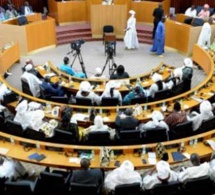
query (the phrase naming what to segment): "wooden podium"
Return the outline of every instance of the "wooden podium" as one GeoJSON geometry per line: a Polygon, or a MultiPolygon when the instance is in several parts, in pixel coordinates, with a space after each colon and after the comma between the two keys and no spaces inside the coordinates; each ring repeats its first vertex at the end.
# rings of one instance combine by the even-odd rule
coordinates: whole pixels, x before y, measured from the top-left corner
{"type": "Polygon", "coordinates": [[[124,30],[126,26],[127,16],[127,6],[125,5],[91,5],[91,26],[92,34],[93,38],[102,38],[103,34],[103,26],[108,25],[112,25],[114,28],[114,32],[117,38],[121,38],[124,37],[124,30]]]}
{"type": "Polygon", "coordinates": [[[21,55],[27,55],[38,50],[43,49],[47,47],[55,47],[56,45],[55,21],[53,18],[47,17],[47,19],[46,20],[42,20],[42,18],[41,14],[34,13],[36,14],[27,15],[28,24],[21,26],[18,25],[17,18],[11,19],[12,20],[7,20],[1,23],[0,22],[0,27],[1,37],[8,41],[9,42],[13,41],[14,42],[18,42],[19,48],[20,46],[20,51],[21,55]]]}

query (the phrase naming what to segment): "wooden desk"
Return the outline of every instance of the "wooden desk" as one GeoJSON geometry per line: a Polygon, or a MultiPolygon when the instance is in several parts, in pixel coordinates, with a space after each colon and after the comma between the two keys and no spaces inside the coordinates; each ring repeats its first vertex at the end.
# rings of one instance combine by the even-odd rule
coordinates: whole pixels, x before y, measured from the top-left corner
{"type": "Polygon", "coordinates": [[[8,40],[13,41],[17,41],[19,45],[21,55],[27,55],[38,50],[53,47],[57,46],[56,45],[55,20],[49,17],[48,16],[46,20],[42,20],[41,15],[42,14],[33,14],[28,16],[27,15],[27,19],[32,22],[28,24],[23,26],[18,26],[17,23],[17,18],[1,23],[0,26],[1,36],[8,40]]]}
{"type": "Polygon", "coordinates": [[[11,65],[20,60],[20,51],[19,46],[17,42],[16,42],[11,46],[9,46],[11,47],[5,50],[4,51],[4,52],[0,54],[0,75],[4,75],[4,74],[11,66],[11,65]]]}
{"type": "MultiPolygon", "coordinates": [[[[95,154],[95,158],[91,162],[91,168],[100,168],[100,147],[90,146],[68,145],[60,144],[56,144],[31,140],[14,136],[9,135],[5,133],[0,132],[0,147],[10,149],[5,156],[10,157],[20,161],[41,165],[46,166],[65,168],[67,169],[80,167],[79,163],[69,162],[69,157],[77,157],[77,150],[94,150],[95,154]],[[36,152],[40,154],[44,154],[46,157],[45,159],[39,162],[31,160],[27,157],[36,152]],[[30,151],[25,151],[22,145],[28,145],[31,144],[30,151]],[[10,143],[10,139],[14,140],[14,144],[10,143]],[[39,146],[39,149],[36,149],[36,146],[39,146]],[[55,149],[55,151],[52,150],[55,149]]],[[[204,146],[203,142],[199,142],[196,147],[189,145],[189,141],[193,139],[202,139],[203,141],[209,139],[214,139],[215,130],[206,133],[191,137],[162,143],[167,147],[173,147],[167,150],[169,157],[169,162],[171,165],[179,163],[173,160],[171,153],[177,151],[177,145],[175,148],[174,145],[179,144],[183,141],[185,144],[186,152],[190,154],[197,153],[201,156],[199,157],[209,159],[213,150],[208,146],[204,146]]],[[[135,169],[140,169],[149,168],[153,166],[148,163],[148,157],[147,153],[144,158],[146,158],[147,164],[142,164],[142,157],[138,153],[134,154],[134,150],[142,150],[143,145],[133,145],[131,146],[113,146],[109,147],[110,149],[117,150],[122,152],[122,154],[118,156],[115,156],[114,161],[111,161],[109,166],[105,168],[106,170],[115,168],[114,164],[115,160],[119,160],[121,163],[125,160],[130,160],[134,165],[135,169]]],[[[144,147],[150,149],[153,151],[155,151],[156,144],[148,144],[144,147]]]]}

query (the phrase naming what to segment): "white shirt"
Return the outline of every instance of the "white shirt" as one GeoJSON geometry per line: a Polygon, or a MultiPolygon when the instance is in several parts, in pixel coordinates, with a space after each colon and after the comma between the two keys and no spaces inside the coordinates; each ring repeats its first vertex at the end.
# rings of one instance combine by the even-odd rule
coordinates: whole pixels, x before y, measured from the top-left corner
{"type": "MultiPolygon", "coordinates": [[[[154,82],[148,90],[147,93],[148,95],[146,96],[151,96],[153,99],[155,95],[155,93],[159,91],[158,87],[159,86],[155,83],[154,82]]],[[[163,81],[162,83],[163,89],[161,90],[165,90],[166,89],[166,85],[163,81]]]]}
{"type": "Polygon", "coordinates": [[[207,22],[206,21],[202,27],[202,29],[198,39],[198,43],[197,44],[202,47],[208,47],[210,46],[211,38],[211,27],[209,23],[207,22]]]}
{"type": "Polygon", "coordinates": [[[29,15],[31,12],[30,8],[27,6],[25,6],[25,15],[29,15]]]}
{"type": "Polygon", "coordinates": [[[3,100],[3,96],[6,94],[11,92],[6,86],[5,84],[1,84],[0,87],[0,100],[3,100]]]}
{"type": "Polygon", "coordinates": [[[189,179],[192,179],[202,177],[210,174],[210,167],[208,163],[206,162],[198,166],[189,167],[182,172],[179,173],[178,177],[180,182],[184,182],[189,179]]]}
{"type": "Polygon", "coordinates": [[[197,16],[197,12],[196,9],[191,10],[191,7],[189,8],[185,11],[185,15],[191,17],[196,17],[197,16]]]}

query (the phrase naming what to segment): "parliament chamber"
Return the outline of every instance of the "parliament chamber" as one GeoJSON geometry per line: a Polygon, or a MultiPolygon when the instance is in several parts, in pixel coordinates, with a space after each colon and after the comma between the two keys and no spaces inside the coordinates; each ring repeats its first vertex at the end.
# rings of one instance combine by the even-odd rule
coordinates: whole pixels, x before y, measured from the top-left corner
{"type": "MultiPolygon", "coordinates": [[[[104,123],[115,128],[115,119],[119,111],[124,111],[128,108],[135,109],[135,104],[131,105],[113,106],[83,106],[75,104],[62,103],[56,102],[41,98],[31,96],[15,88],[3,78],[4,73],[8,70],[13,67],[14,63],[20,60],[21,56],[29,55],[35,52],[41,52],[52,47],[56,47],[55,27],[55,23],[59,25],[67,25],[74,23],[94,22],[93,37],[102,38],[101,26],[105,24],[100,22],[91,15],[91,11],[93,11],[92,4],[100,4],[100,1],[72,1],[58,2],[53,0],[49,0],[48,4],[50,13],[46,20],[42,20],[41,14],[34,14],[27,17],[29,24],[23,27],[17,26],[16,19],[3,22],[0,25],[4,37],[11,41],[9,42],[10,46],[2,51],[0,57],[0,81],[16,94],[17,101],[10,101],[6,106],[13,112],[18,104],[18,98],[22,97],[34,102],[38,102],[41,106],[47,120],[54,119],[60,122],[62,119],[59,113],[57,116],[47,111],[51,105],[51,110],[57,106],[62,107],[69,106],[72,110],[72,114],[80,114],[80,120],[77,120],[78,129],[84,129],[93,123],[89,119],[90,110],[94,109],[105,119],[104,123]],[[20,36],[14,35],[13,31],[18,31],[20,36]],[[77,7],[82,11],[76,12],[77,7]]],[[[148,162],[148,152],[155,152],[159,141],[151,142],[147,142],[143,135],[130,144],[122,144],[112,140],[104,145],[101,141],[98,145],[91,143],[89,145],[83,141],[73,141],[73,136],[69,134],[59,135],[62,139],[53,139],[48,136],[38,137],[36,139],[24,137],[24,131],[20,133],[14,128],[10,135],[7,132],[7,122],[3,124],[1,120],[0,131],[0,154],[7,157],[23,162],[35,164],[43,166],[71,170],[80,168],[80,163],[79,155],[82,153],[95,153],[91,160],[90,168],[101,168],[106,171],[116,169],[115,161],[120,161],[129,160],[133,163],[136,170],[152,168],[155,165],[148,162]],[[107,147],[114,152],[114,156],[109,165],[105,167],[101,166],[101,152],[103,147],[107,147]],[[36,161],[28,157],[35,153],[43,154],[46,157],[40,161],[36,161]],[[143,148],[147,151],[145,155],[141,155],[143,148]],[[143,164],[142,158],[147,161],[143,164]]],[[[152,112],[156,110],[162,111],[164,115],[168,115],[173,109],[174,102],[180,102],[183,110],[188,112],[195,108],[199,107],[201,101],[208,100],[212,103],[215,103],[214,64],[214,54],[205,50],[196,44],[197,38],[200,32],[201,27],[195,28],[180,24],[180,14],[177,21],[168,20],[166,24],[167,33],[166,46],[172,48],[176,51],[192,57],[192,60],[201,68],[202,72],[206,75],[204,81],[185,93],[175,94],[164,99],[149,101],[139,104],[142,108],[142,112],[135,115],[138,120],[142,122],[150,121],[152,112]],[[182,32],[184,40],[177,38],[182,32]],[[166,109],[162,110],[165,105],[166,109]],[[193,34],[192,38],[189,37],[193,34]]],[[[213,121],[213,128],[201,133],[191,133],[187,136],[181,137],[175,137],[171,139],[161,140],[169,156],[169,161],[170,165],[175,165],[190,160],[184,157],[183,161],[175,161],[171,153],[179,151],[182,142],[186,153],[190,154],[195,153],[199,154],[202,162],[209,161],[213,150],[207,143],[207,140],[214,140],[215,130],[215,121],[213,121]]],[[[89,81],[94,87],[93,91],[100,94],[104,91],[107,79],[102,80],[77,78],[60,71],[50,59],[48,72],[42,64],[36,64],[36,68],[42,77],[51,73],[51,78],[52,82],[58,82],[61,78],[63,82],[62,86],[72,94],[76,94],[82,81],[89,81]]],[[[169,64],[161,62],[152,71],[129,77],[128,79],[118,80],[120,86],[118,91],[127,94],[139,81],[144,88],[149,88],[153,83],[151,76],[152,72],[156,72],[162,75],[164,80],[168,78],[174,68],[169,64]]],[[[123,8],[120,12],[126,10],[133,9],[137,12],[136,19],[141,23],[151,23],[153,19],[151,15],[152,10],[157,6],[157,2],[149,2],[145,1],[139,2],[124,1],[116,0],[113,4],[120,5],[126,4],[127,9],[123,8]],[[146,15],[142,15],[143,8],[146,15]]],[[[118,38],[122,38],[123,34],[122,28],[122,23],[126,21],[126,13],[122,18],[121,24],[114,23],[114,25],[121,27],[116,32],[118,38]]],[[[164,5],[165,13],[168,13],[169,7],[180,2],[164,0],[164,5]]],[[[32,3],[37,4],[33,0],[32,3]]]]}

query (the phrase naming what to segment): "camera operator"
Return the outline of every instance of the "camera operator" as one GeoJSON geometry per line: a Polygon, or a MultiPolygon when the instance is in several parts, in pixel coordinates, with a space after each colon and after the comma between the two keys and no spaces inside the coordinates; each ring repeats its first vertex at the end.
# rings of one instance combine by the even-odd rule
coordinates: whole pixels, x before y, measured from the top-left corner
{"type": "Polygon", "coordinates": [[[75,77],[84,78],[86,78],[86,75],[85,74],[81,72],[77,73],[73,68],[69,66],[69,62],[70,62],[68,57],[64,57],[63,62],[60,66],[60,70],[75,77]]]}
{"type": "Polygon", "coordinates": [[[129,78],[129,74],[126,72],[125,71],[125,70],[123,65],[119,65],[116,70],[116,74],[112,74],[110,77],[110,79],[120,79],[129,78]]]}

